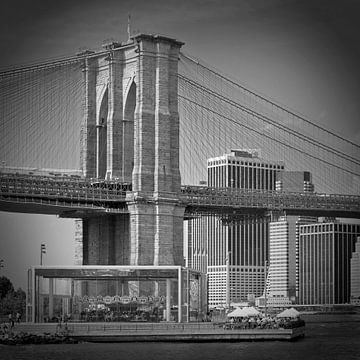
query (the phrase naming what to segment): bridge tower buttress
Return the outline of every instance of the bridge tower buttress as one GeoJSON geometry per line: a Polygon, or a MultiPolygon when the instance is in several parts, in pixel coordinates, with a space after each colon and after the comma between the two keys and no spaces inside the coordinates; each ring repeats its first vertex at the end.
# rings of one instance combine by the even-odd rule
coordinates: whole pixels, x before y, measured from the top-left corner
{"type": "Polygon", "coordinates": [[[80,135],[81,146],[80,155],[80,165],[85,177],[95,177],[96,175],[96,122],[96,64],[94,59],[89,57],[85,57],[83,68],[82,70],[84,74],[84,89],[83,120],[80,135]]]}
{"type": "MultiPolygon", "coordinates": [[[[108,62],[108,104],[107,127],[106,170],[106,179],[118,179],[122,181],[130,181],[129,175],[125,180],[123,170],[124,165],[122,162],[127,144],[123,132],[123,123],[127,120],[123,118],[123,114],[124,98],[123,94],[124,62],[124,51],[113,51],[115,50],[113,45],[108,45],[107,47],[110,51],[106,59],[108,62]]],[[[130,152],[132,156],[134,152],[130,152]]]]}
{"type": "Polygon", "coordinates": [[[135,115],[135,124],[134,165],[132,178],[133,192],[127,196],[130,218],[131,249],[130,260],[132,265],[181,265],[183,261],[182,246],[183,221],[184,207],[179,204],[180,179],[179,162],[179,120],[177,100],[177,78],[179,51],[182,44],[175,40],[159,36],[138,35],[135,39],[138,45],[139,53],[137,71],[138,88],[135,115]]]}
{"type": "Polygon", "coordinates": [[[132,192],[127,194],[128,214],[95,216],[83,220],[83,264],[154,265],[183,265],[182,244],[184,206],[180,204],[179,198],[180,186],[179,153],[178,68],[179,51],[182,43],[164,36],[139,34],[133,37],[131,42],[124,44],[112,43],[105,46],[105,51],[98,54],[91,54],[86,58],[84,67],[85,83],[85,95],[84,120],[82,130],[82,140],[81,163],[83,172],[86,177],[98,177],[121,182],[132,182],[132,192]]]}

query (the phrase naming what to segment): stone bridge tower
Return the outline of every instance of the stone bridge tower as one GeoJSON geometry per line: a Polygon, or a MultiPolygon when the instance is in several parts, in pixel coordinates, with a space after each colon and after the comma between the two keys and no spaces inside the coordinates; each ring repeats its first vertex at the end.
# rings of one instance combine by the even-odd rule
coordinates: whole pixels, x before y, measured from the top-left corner
{"type": "Polygon", "coordinates": [[[86,54],[83,70],[85,82],[84,120],[81,132],[81,165],[84,175],[88,178],[97,178],[132,183],[132,192],[127,193],[127,211],[119,215],[87,216],[82,221],[82,231],[80,263],[95,265],[183,265],[182,243],[184,205],[179,202],[180,181],[179,160],[179,139],[178,86],[177,82],[179,51],[182,43],[164,36],[139,34],[125,44],[113,43],[105,45],[103,51],[86,54]]]}

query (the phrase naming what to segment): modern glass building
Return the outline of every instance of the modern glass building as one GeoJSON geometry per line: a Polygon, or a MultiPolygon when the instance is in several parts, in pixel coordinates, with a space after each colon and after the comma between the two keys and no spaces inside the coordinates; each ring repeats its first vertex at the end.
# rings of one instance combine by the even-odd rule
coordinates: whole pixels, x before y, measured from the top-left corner
{"type": "Polygon", "coordinates": [[[197,271],[178,266],[89,266],[47,267],[43,266],[31,268],[28,273],[27,310],[27,321],[34,322],[41,322],[54,321],[61,316],[73,321],[148,321],[152,322],[167,321],[187,322],[192,321],[201,321],[207,313],[207,289],[205,276],[197,271]]]}
{"type": "Polygon", "coordinates": [[[317,304],[344,304],[350,302],[351,277],[350,273],[351,269],[350,263],[352,255],[355,250],[355,245],[357,237],[360,233],[360,225],[336,222],[324,222],[322,223],[301,225],[299,229],[299,304],[304,304],[308,305],[317,304]]]}

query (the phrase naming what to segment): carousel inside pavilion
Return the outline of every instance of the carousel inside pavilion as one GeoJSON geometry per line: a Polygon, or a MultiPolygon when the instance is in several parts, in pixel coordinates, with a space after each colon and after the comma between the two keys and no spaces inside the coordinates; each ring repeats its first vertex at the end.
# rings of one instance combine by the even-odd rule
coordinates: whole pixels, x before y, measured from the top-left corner
{"type": "Polygon", "coordinates": [[[170,321],[181,322],[200,321],[206,316],[207,302],[206,276],[197,271],[179,266],[80,266],[48,267],[42,266],[29,269],[28,274],[27,309],[27,322],[52,322],[60,320],[78,322],[127,321],[138,321],[151,322],[170,321]]]}

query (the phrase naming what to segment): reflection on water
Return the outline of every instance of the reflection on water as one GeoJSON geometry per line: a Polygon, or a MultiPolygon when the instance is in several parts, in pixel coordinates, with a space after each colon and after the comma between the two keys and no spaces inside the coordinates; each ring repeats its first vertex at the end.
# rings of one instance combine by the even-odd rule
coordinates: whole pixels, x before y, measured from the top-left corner
{"type": "Polygon", "coordinates": [[[14,359],[34,360],[51,359],[57,360],[80,359],[93,360],[97,359],[108,360],[122,359],[131,360],[143,359],[150,360],[176,360],[180,359],[193,360],[204,359],[245,360],[277,360],[281,359],[302,360],[320,359],[356,360],[360,359],[360,315],[343,315],[329,316],[321,315],[319,316],[307,317],[306,334],[305,338],[294,342],[282,341],[252,342],[219,342],[197,343],[116,343],[86,343],[71,345],[64,344],[60,345],[36,345],[14,346],[0,346],[0,356],[1,360],[14,359]]]}

